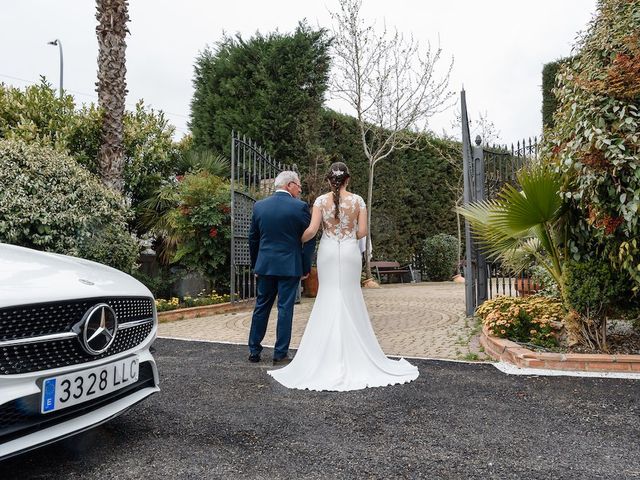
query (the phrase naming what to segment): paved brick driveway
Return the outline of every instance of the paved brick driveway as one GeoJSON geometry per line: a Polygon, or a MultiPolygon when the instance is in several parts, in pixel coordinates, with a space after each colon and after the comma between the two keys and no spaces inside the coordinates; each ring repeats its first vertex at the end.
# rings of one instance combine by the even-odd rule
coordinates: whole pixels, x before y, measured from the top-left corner
{"type": "MultiPolygon", "coordinates": [[[[415,284],[396,284],[384,285],[379,289],[363,289],[372,323],[385,354],[415,357],[460,359],[476,351],[475,342],[468,343],[473,331],[473,322],[465,319],[464,310],[464,285],[451,282],[434,283],[426,282],[415,284]]],[[[251,319],[251,311],[221,314],[207,317],[169,322],[160,324],[159,336],[239,343],[246,343],[251,319]]],[[[295,306],[291,348],[297,348],[313,304],[313,299],[303,298],[302,303],[295,306]]],[[[275,339],[276,311],[274,306],[264,345],[272,346],[275,339]]]]}

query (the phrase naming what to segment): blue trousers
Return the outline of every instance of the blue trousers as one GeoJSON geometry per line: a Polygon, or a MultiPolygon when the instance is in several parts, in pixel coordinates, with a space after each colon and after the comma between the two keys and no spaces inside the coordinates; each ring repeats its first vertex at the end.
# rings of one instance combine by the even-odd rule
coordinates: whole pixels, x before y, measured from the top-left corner
{"type": "Polygon", "coordinates": [[[288,352],[291,336],[294,302],[299,285],[300,277],[259,275],[257,281],[257,297],[252,319],[248,345],[251,354],[260,354],[263,348],[261,344],[266,332],[269,316],[273,305],[277,296],[278,318],[276,332],[276,340],[273,359],[279,359],[285,357],[288,352]]]}

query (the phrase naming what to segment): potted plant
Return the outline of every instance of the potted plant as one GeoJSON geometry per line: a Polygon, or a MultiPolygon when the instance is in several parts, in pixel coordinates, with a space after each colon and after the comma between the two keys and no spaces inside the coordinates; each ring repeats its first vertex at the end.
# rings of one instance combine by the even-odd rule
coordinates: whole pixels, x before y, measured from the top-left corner
{"type": "Polygon", "coordinates": [[[315,298],[317,294],[319,286],[318,276],[317,271],[317,256],[321,233],[317,233],[316,240],[315,249],[312,256],[312,265],[308,276],[303,282],[303,293],[305,297],[315,298]]]}
{"type": "Polygon", "coordinates": [[[528,276],[520,276],[515,279],[514,286],[516,291],[519,296],[523,297],[535,294],[541,289],[541,285],[532,278],[528,276]]]}
{"type": "Polygon", "coordinates": [[[314,265],[312,265],[308,276],[303,282],[304,296],[306,297],[315,298],[317,294],[319,285],[317,271],[317,267],[314,265]]]}

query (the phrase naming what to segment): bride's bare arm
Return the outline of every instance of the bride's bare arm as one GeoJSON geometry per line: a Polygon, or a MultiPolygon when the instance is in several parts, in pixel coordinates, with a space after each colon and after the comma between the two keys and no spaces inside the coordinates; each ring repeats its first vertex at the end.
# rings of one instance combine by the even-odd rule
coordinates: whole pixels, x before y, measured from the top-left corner
{"type": "Polygon", "coordinates": [[[319,228],[321,221],[321,213],[319,207],[314,206],[312,210],[312,214],[310,224],[304,232],[302,236],[301,241],[304,243],[308,241],[315,236],[319,228]]]}
{"type": "Polygon", "coordinates": [[[358,216],[358,229],[356,233],[357,238],[359,239],[367,235],[367,212],[366,208],[360,208],[358,216]]]}

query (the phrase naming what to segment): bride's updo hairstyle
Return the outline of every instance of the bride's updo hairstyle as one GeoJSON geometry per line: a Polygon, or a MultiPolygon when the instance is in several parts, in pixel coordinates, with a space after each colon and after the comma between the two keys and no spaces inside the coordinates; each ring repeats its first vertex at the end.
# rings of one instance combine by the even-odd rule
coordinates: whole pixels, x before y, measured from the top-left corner
{"type": "Polygon", "coordinates": [[[349,170],[345,163],[341,162],[333,162],[325,178],[328,180],[332,190],[334,201],[334,216],[336,220],[339,219],[339,209],[340,197],[339,193],[340,189],[350,177],[349,170]]]}

